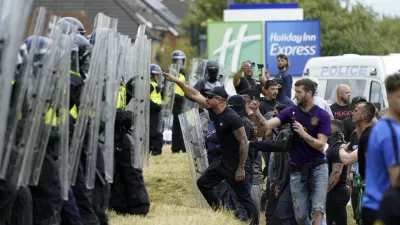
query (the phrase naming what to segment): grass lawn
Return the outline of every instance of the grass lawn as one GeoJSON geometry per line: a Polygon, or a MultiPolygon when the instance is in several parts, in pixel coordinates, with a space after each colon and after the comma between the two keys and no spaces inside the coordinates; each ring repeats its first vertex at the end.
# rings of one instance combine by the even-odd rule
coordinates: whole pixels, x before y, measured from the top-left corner
{"type": "MultiPolygon", "coordinates": [[[[151,205],[150,212],[147,217],[129,216],[120,216],[113,212],[108,212],[111,225],[131,225],[133,224],[144,225],[218,225],[222,224],[237,225],[245,224],[237,221],[231,213],[223,211],[214,212],[209,209],[200,209],[196,208],[195,199],[192,190],[192,182],[186,155],[182,153],[178,154],[172,154],[169,145],[165,145],[161,156],[155,157],[151,156],[150,161],[150,167],[144,169],[144,177],[147,189],[150,197],[151,205]]],[[[351,207],[348,207],[348,225],[355,225],[352,212],[351,207]]],[[[265,216],[261,215],[261,219],[260,224],[265,224],[265,216]]]]}

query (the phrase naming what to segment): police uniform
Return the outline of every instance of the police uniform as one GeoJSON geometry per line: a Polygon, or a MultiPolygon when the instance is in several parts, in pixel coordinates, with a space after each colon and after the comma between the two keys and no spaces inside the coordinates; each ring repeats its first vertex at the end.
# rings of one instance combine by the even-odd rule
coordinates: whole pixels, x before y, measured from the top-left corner
{"type": "MultiPolygon", "coordinates": [[[[172,152],[178,152],[181,150],[186,153],[184,142],[180,125],[179,119],[178,115],[182,113],[184,104],[184,93],[182,89],[177,85],[175,85],[174,88],[175,95],[175,99],[173,109],[173,116],[172,137],[172,146],[171,148],[172,152]]],[[[186,79],[184,75],[185,74],[179,73],[178,79],[186,83],[186,79]]]]}
{"type": "Polygon", "coordinates": [[[150,149],[153,155],[160,155],[162,152],[163,139],[163,135],[158,131],[158,125],[160,117],[160,114],[162,107],[161,108],[162,100],[161,90],[159,87],[157,82],[152,80],[150,82],[150,149]]]}
{"type": "Polygon", "coordinates": [[[141,215],[145,215],[149,212],[150,204],[142,173],[142,169],[133,167],[131,162],[132,156],[131,146],[134,144],[130,142],[133,138],[129,138],[130,130],[133,125],[133,112],[124,110],[126,106],[133,97],[133,85],[130,85],[132,81],[128,81],[126,86],[121,85],[118,97],[116,118],[115,119],[115,164],[114,181],[111,189],[110,208],[121,214],[141,215]]]}

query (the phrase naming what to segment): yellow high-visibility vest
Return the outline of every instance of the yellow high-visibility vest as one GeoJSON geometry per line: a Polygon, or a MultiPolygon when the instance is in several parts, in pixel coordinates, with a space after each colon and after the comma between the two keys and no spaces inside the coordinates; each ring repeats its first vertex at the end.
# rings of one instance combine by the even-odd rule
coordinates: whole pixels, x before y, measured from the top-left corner
{"type": "Polygon", "coordinates": [[[158,104],[162,104],[162,99],[161,92],[157,92],[157,90],[158,84],[156,82],[152,81],[150,81],[150,83],[153,87],[153,91],[150,94],[150,98],[154,103],[158,104]]]}
{"type": "Polygon", "coordinates": [[[125,85],[121,85],[120,88],[120,90],[118,94],[117,107],[119,109],[120,109],[124,110],[126,106],[126,87],[125,85]]]}
{"type": "MultiPolygon", "coordinates": [[[[184,96],[184,93],[182,89],[177,85],[175,85],[174,88],[175,94],[176,94],[180,96],[184,96]]],[[[185,83],[186,83],[186,79],[184,75],[180,73],[178,77],[178,79],[185,83]]]]}

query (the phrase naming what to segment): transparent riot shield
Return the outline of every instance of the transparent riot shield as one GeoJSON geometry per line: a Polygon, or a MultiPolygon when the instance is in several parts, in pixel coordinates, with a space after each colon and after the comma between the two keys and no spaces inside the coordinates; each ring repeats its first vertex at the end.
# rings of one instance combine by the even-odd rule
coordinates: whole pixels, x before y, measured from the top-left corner
{"type": "MultiPolygon", "coordinates": [[[[206,60],[199,58],[195,58],[191,60],[191,63],[190,68],[188,72],[188,84],[192,87],[194,87],[201,78],[202,80],[205,76],[206,66],[207,60],[206,60]]],[[[198,108],[198,107],[197,103],[186,98],[185,97],[184,107],[184,111],[187,111],[192,109],[193,108],[198,108]]]]}
{"type": "MultiPolygon", "coordinates": [[[[95,28],[96,26],[96,42],[94,47],[99,46],[103,47],[104,55],[100,55],[98,72],[95,76],[97,81],[94,95],[94,99],[92,107],[93,110],[89,117],[88,138],[88,145],[86,155],[86,162],[85,179],[86,187],[90,189],[94,188],[96,172],[97,156],[99,141],[100,126],[102,124],[108,128],[115,125],[114,124],[115,119],[110,117],[116,109],[116,104],[114,104],[115,88],[116,77],[117,61],[117,44],[116,31],[117,19],[108,17],[101,13],[96,16],[95,28]]],[[[109,133],[105,132],[105,140],[113,139],[113,133],[109,133]]],[[[114,149],[107,149],[109,146],[105,146],[104,151],[111,151],[114,149]]],[[[107,142],[110,146],[111,143],[108,140],[107,142]]],[[[102,152],[101,156],[104,156],[104,152],[102,152]]],[[[89,77],[91,76],[89,72],[89,77]]]]}
{"type": "MultiPolygon", "coordinates": [[[[34,148],[32,163],[32,174],[29,181],[30,186],[34,186],[38,184],[42,166],[46,151],[51,151],[58,154],[60,157],[60,138],[68,138],[68,134],[63,130],[63,137],[61,137],[60,128],[60,120],[65,119],[60,117],[61,110],[69,109],[61,105],[62,101],[61,102],[62,97],[69,98],[69,92],[66,92],[65,85],[69,83],[71,59],[72,42],[75,32],[72,32],[73,28],[71,24],[67,23],[57,23],[53,26],[52,45],[51,51],[55,51],[51,54],[52,59],[49,72],[50,74],[45,81],[50,88],[45,89],[46,92],[41,95],[46,103],[44,107],[45,112],[45,116],[40,123],[39,128],[39,133],[34,148]],[[71,34],[68,36],[63,33],[71,34]],[[49,141],[52,144],[49,146],[49,141]]],[[[66,150],[64,145],[62,151],[66,150]]]]}
{"type": "Polygon", "coordinates": [[[234,76],[233,75],[233,74],[230,68],[232,68],[228,65],[219,64],[219,73],[218,80],[226,89],[228,82],[229,78],[234,76]]]}
{"type": "Polygon", "coordinates": [[[150,96],[149,83],[150,85],[150,66],[151,44],[145,35],[145,26],[141,25],[138,30],[135,42],[136,52],[141,54],[136,56],[137,65],[136,69],[138,77],[136,77],[134,95],[132,104],[136,107],[133,108],[133,125],[132,129],[133,133],[133,148],[131,152],[131,162],[134,168],[139,168],[148,167],[149,153],[149,118],[150,96]]]}
{"type": "Polygon", "coordinates": [[[68,174],[68,162],[69,140],[69,112],[70,106],[69,102],[70,90],[70,76],[69,72],[71,67],[71,58],[78,60],[77,51],[74,51],[75,57],[71,57],[72,49],[74,45],[75,32],[68,35],[64,34],[61,42],[60,43],[60,48],[62,51],[60,54],[60,59],[59,72],[61,83],[60,87],[61,89],[60,103],[58,109],[58,118],[57,123],[60,135],[59,153],[60,165],[61,196],[64,200],[68,200],[68,191],[69,187],[68,174]]]}
{"type": "MultiPolygon", "coordinates": [[[[161,133],[168,130],[172,130],[172,111],[174,103],[175,95],[174,86],[175,88],[175,83],[171,82],[166,82],[165,85],[162,90],[163,95],[162,93],[163,100],[162,109],[160,114],[160,118],[158,126],[158,131],[161,133]]],[[[174,76],[179,77],[180,65],[176,64],[171,64],[170,68],[169,69],[169,73],[174,76]]]]}
{"type": "Polygon", "coordinates": [[[39,128],[46,110],[46,95],[49,89],[54,87],[45,83],[52,75],[53,68],[56,51],[55,47],[52,43],[60,37],[60,33],[51,28],[57,18],[48,14],[44,8],[40,8],[35,11],[33,28],[31,32],[32,35],[26,46],[29,51],[26,62],[23,67],[19,81],[26,82],[17,84],[14,94],[15,100],[12,114],[9,114],[10,122],[8,125],[6,156],[7,160],[4,161],[2,171],[3,175],[18,187],[21,185],[27,185],[32,171],[32,165],[33,157],[44,153],[46,149],[40,149],[36,152],[34,147],[39,135],[39,128]],[[12,165],[7,164],[12,161],[12,165]]]}
{"type": "Polygon", "coordinates": [[[200,208],[208,208],[209,206],[202,195],[198,189],[197,185],[197,181],[202,174],[208,166],[207,152],[202,132],[200,117],[197,109],[192,109],[188,111],[179,115],[179,119],[181,126],[184,141],[186,150],[193,183],[193,187],[197,205],[200,208]]]}
{"type": "MultiPolygon", "coordinates": [[[[96,43],[91,53],[90,64],[87,78],[80,97],[80,103],[78,111],[78,115],[71,141],[69,153],[69,167],[71,168],[69,172],[69,178],[71,185],[75,184],[76,177],[79,165],[82,148],[87,134],[89,120],[91,123],[93,133],[96,125],[94,124],[96,116],[100,118],[101,114],[98,107],[103,95],[102,91],[103,85],[102,79],[105,72],[105,58],[106,52],[104,48],[106,45],[106,35],[98,34],[96,37],[96,43]]],[[[88,157],[92,157],[92,150],[87,150],[88,157]]],[[[91,142],[87,139],[87,143],[91,142]]],[[[97,154],[97,148],[95,150],[97,154]]]]}
{"type": "MultiPolygon", "coordinates": [[[[12,169],[8,167],[12,150],[7,147],[9,139],[11,135],[10,127],[15,126],[15,118],[12,118],[13,115],[18,115],[21,110],[21,105],[19,108],[14,100],[19,98],[22,94],[26,83],[26,77],[22,76],[23,72],[23,68],[28,64],[21,59],[18,75],[22,75],[18,79],[18,85],[15,81],[14,83],[18,88],[12,85],[15,74],[17,62],[19,45],[21,45],[28,16],[30,12],[33,0],[16,0],[2,0],[0,3],[0,89],[1,87],[0,102],[2,106],[0,109],[0,133],[0,179],[7,179],[7,172],[9,176],[13,173],[12,169]],[[9,102],[12,97],[13,101],[9,102]]],[[[24,152],[15,152],[16,155],[12,157],[13,163],[12,167],[18,169],[20,160],[24,152]]],[[[35,24],[39,25],[41,22],[37,20],[37,13],[32,22],[32,27],[36,27],[35,24]]],[[[28,32],[31,34],[36,33],[32,30],[28,32]]]]}

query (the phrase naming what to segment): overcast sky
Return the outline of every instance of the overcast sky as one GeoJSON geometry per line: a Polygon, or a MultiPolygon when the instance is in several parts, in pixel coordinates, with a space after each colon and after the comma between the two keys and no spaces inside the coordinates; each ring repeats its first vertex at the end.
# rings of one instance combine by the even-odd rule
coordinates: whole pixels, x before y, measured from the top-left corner
{"type": "Polygon", "coordinates": [[[359,0],[359,2],[364,3],[362,4],[368,5],[374,8],[374,10],[378,12],[379,13],[383,13],[393,15],[400,16],[400,0],[359,0]]]}

